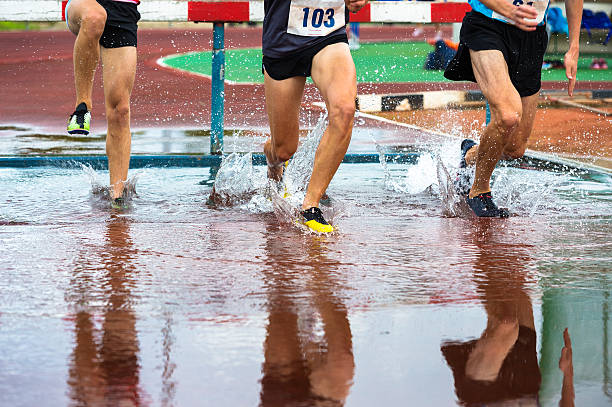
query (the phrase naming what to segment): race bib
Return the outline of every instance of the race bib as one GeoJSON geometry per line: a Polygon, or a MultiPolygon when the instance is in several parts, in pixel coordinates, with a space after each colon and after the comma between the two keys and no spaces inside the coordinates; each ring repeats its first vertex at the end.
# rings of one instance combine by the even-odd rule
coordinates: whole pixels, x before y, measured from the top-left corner
{"type": "Polygon", "coordinates": [[[302,36],[325,36],[345,25],[345,4],[344,0],[322,0],[318,1],[314,0],[291,0],[287,29],[287,33],[302,36]]]}
{"type": "MultiPolygon", "coordinates": [[[[547,8],[548,8],[549,0],[534,0],[536,1],[528,0],[513,0],[513,5],[518,6],[524,4],[530,5],[534,7],[538,13],[537,19],[526,19],[526,21],[531,21],[535,22],[539,24],[543,21],[547,8]]],[[[492,18],[494,18],[514,25],[515,23],[504,16],[492,10],[492,18]]]]}

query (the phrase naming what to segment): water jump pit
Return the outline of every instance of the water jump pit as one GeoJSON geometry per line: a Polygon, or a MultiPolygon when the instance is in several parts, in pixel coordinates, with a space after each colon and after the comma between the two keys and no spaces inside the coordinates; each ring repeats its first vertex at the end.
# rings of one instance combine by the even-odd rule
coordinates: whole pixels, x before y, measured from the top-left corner
{"type": "Polygon", "coordinates": [[[0,182],[5,192],[0,202],[0,248],[4,277],[0,283],[0,395],[1,405],[36,405],[44,395],[47,405],[276,405],[321,406],[490,404],[514,401],[535,405],[557,405],[567,392],[568,371],[558,367],[572,363],[576,405],[609,405],[611,396],[610,291],[612,260],[612,176],[605,171],[534,156],[496,168],[492,191],[497,201],[514,215],[506,220],[467,217],[451,187],[461,139],[360,115],[348,155],[331,184],[322,209],[339,230],[328,237],[310,234],[292,224],[292,210],[300,201],[325,118],[314,123],[287,171],[290,198],[284,199],[267,185],[261,150],[264,131],[255,129],[225,135],[225,160],[201,155],[208,150],[207,134],[175,130],[150,130],[134,134],[130,209],[111,211],[105,193],[103,141],[42,137],[25,131],[2,147],[14,155],[0,159],[0,182]],[[572,341],[571,359],[563,352],[565,327],[572,341]],[[167,156],[148,155],[162,150],[167,156]]]}

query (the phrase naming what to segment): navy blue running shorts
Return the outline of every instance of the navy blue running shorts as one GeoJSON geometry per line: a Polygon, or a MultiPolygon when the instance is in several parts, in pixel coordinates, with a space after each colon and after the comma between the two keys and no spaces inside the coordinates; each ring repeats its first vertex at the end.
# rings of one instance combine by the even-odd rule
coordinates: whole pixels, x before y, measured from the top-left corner
{"type": "Polygon", "coordinates": [[[137,24],[140,19],[140,14],[137,9],[137,5],[132,3],[108,0],[96,0],[107,11],[107,19],[104,31],[100,39],[100,45],[106,48],[117,48],[129,46],[137,47],[137,24]]]}
{"type": "Polygon", "coordinates": [[[341,34],[332,36],[313,46],[302,50],[295,54],[280,58],[270,58],[263,55],[262,73],[265,71],[272,79],[281,80],[299,76],[303,77],[307,77],[311,76],[312,62],[314,56],[324,48],[329,45],[343,42],[348,44],[348,39],[345,31],[342,31],[341,34]]]}

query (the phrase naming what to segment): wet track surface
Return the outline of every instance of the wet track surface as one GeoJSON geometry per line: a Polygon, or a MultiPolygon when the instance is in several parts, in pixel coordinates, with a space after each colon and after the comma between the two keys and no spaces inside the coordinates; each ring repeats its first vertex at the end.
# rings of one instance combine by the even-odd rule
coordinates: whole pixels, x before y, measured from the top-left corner
{"type": "MultiPolygon", "coordinates": [[[[3,260],[0,297],[0,405],[20,406],[45,405],[369,406],[374,405],[554,405],[572,399],[569,384],[574,384],[576,405],[607,406],[612,400],[610,293],[612,262],[612,180],[609,175],[580,171],[560,172],[511,167],[497,169],[493,195],[515,215],[508,219],[473,219],[459,211],[451,213],[440,167],[452,173],[460,141],[379,124],[378,128],[358,120],[352,152],[372,151],[373,140],[384,151],[422,151],[417,164],[343,164],[332,183],[324,210],[340,230],[329,237],[305,233],[273,205],[265,194],[264,167],[254,167],[235,155],[220,171],[234,181],[216,184],[232,205],[207,205],[213,182],[210,168],[148,168],[131,172],[136,192],[127,211],[112,211],[100,190],[107,173],[79,168],[0,169],[0,256],[3,260]],[[560,369],[565,327],[571,336],[572,354],[565,350],[560,369]]],[[[189,151],[187,136],[173,135],[167,151],[175,153],[189,151]]],[[[262,138],[256,135],[235,143],[237,150],[259,149],[262,138]]],[[[155,144],[164,138],[152,135],[155,144]]]]}

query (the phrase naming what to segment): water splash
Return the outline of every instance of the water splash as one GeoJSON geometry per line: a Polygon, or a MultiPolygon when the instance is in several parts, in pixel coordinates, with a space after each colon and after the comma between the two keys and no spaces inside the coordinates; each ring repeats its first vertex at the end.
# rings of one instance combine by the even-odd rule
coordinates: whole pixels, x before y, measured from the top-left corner
{"type": "MultiPolygon", "coordinates": [[[[456,141],[450,141],[429,152],[423,153],[415,165],[397,165],[400,169],[390,168],[396,166],[386,162],[382,149],[377,146],[382,167],[385,174],[385,185],[386,189],[405,194],[412,195],[427,192],[438,197],[442,205],[442,215],[452,217],[470,217],[471,213],[464,202],[462,193],[457,190],[455,180],[462,169],[458,169],[459,155],[459,148],[456,141]]],[[[560,212],[567,209],[567,202],[559,193],[570,188],[564,195],[580,193],[579,188],[575,181],[575,175],[571,173],[559,173],[510,167],[501,162],[495,170],[491,182],[493,195],[498,205],[509,209],[511,213],[532,217],[541,213],[560,212]]],[[[464,175],[469,179],[469,186],[473,178],[473,168],[469,168],[464,175]]]]}
{"type": "Polygon", "coordinates": [[[322,114],[319,118],[316,125],[301,144],[289,163],[284,173],[283,180],[287,192],[293,196],[305,191],[309,182],[315,158],[316,150],[324,133],[328,123],[327,114],[322,114]]]}
{"type": "Polygon", "coordinates": [[[263,184],[261,180],[262,176],[255,176],[256,172],[252,163],[252,153],[242,154],[236,153],[233,153],[223,158],[221,166],[217,172],[213,188],[208,200],[208,204],[219,207],[227,206],[229,207],[244,204],[248,204],[252,197],[262,188],[263,184]]]}
{"type": "Polygon", "coordinates": [[[451,175],[444,164],[440,156],[436,154],[436,173],[437,175],[441,201],[443,208],[443,216],[456,217],[465,212],[462,207],[463,205],[463,201],[457,192],[451,175]]]}
{"type": "MultiPolygon", "coordinates": [[[[83,173],[91,186],[91,195],[96,203],[103,203],[105,206],[111,199],[111,188],[100,179],[100,174],[89,165],[80,164],[83,173]]],[[[124,184],[124,191],[123,195],[127,202],[131,202],[133,198],[138,196],[136,190],[136,186],[140,177],[144,174],[145,170],[138,171],[133,171],[124,184]]]]}

